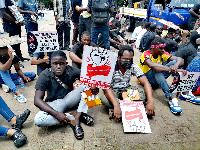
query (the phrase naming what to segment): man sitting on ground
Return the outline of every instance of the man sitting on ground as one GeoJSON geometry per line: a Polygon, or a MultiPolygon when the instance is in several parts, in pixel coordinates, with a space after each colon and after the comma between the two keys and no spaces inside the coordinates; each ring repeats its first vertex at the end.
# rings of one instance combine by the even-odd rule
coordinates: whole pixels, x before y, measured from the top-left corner
{"type": "Polygon", "coordinates": [[[72,66],[77,68],[80,69],[81,69],[82,60],[83,50],[84,45],[88,45],[91,46],[96,47],[96,43],[95,45],[92,41],[91,43],[91,37],[89,32],[85,31],[86,32],[83,32],[81,39],[81,41],[80,41],[75,44],[74,45],[71,50],[69,54],[69,56],[72,61],[72,66]]]}
{"type": "Polygon", "coordinates": [[[80,74],[80,70],[76,68],[70,66],[66,63],[67,58],[65,53],[61,51],[57,51],[52,53],[51,58],[51,68],[43,71],[40,75],[36,84],[35,89],[34,105],[40,109],[40,110],[36,115],[34,119],[34,123],[38,126],[51,126],[56,125],[62,123],[66,124],[69,123],[73,130],[75,137],[80,140],[84,138],[84,133],[82,128],[79,122],[79,119],[87,125],[90,126],[94,124],[94,119],[90,116],[85,113],[80,112],[86,112],[83,107],[83,105],[79,104],[81,99],[81,93],[84,89],[86,85],[81,85],[73,91],[73,83],[79,82],[80,74]],[[75,123],[69,120],[74,120],[74,117],[70,114],[66,112],[75,107],[79,107],[75,116],[75,123]],[[45,91],[47,91],[47,96],[45,100],[44,99],[45,95],[45,91]]]}
{"type": "Polygon", "coordinates": [[[170,99],[169,103],[172,113],[176,114],[180,114],[182,111],[182,110],[178,102],[177,98],[173,97],[173,93],[169,93],[169,86],[166,80],[170,75],[171,73],[175,73],[179,71],[182,71],[183,73],[187,73],[183,70],[178,68],[183,65],[183,59],[179,57],[173,56],[165,51],[164,50],[165,46],[165,42],[160,38],[155,38],[151,43],[151,49],[144,52],[143,53],[141,57],[139,66],[142,69],[150,83],[152,87],[156,87],[160,86],[165,94],[166,97],[170,99]],[[162,61],[166,61],[168,62],[165,66],[161,64],[164,62],[162,61]]]}
{"type": "Polygon", "coordinates": [[[126,92],[128,88],[129,89],[132,89],[137,90],[140,94],[141,100],[144,102],[147,102],[146,107],[147,116],[148,115],[155,115],[155,108],[153,102],[153,94],[151,86],[148,81],[144,74],[138,65],[133,62],[133,57],[134,53],[133,49],[129,46],[128,45],[125,45],[121,46],[119,51],[118,54],[118,61],[116,62],[115,71],[112,80],[111,84],[111,88],[107,90],[104,90],[105,95],[106,96],[102,95],[101,100],[103,104],[110,108],[114,108],[114,116],[117,121],[121,118],[121,110],[119,104],[119,100],[122,100],[122,92],[126,92]],[[131,86],[130,81],[132,75],[135,75],[138,79],[140,83],[144,86],[144,90],[143,88],[131,86]],[[146,101],[146,97],[147,97],[147,101],[146,101]]]}

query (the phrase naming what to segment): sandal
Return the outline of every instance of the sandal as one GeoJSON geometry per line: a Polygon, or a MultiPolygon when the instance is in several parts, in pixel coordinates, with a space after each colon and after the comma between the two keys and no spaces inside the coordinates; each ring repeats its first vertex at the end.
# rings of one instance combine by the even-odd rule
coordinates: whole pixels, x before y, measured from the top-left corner
{"type": "Polygon", "coordinates": [[[14,144],[16,147],[20,147],[26,143],[27,139],[27,137],[19,130],[17,130],[10,138],[13,140],[14,144]]]}
{"type": "Polygon", "coordinates": [[[80,121],[89,126],[95,125],[94,124],[94,119],[92,117],[85,113],[82,113],[80,117],[80,121]],[[93,119],[92,120],[92,121],[89,120],[93,119]]]}
{"type": "Polygon", "coordinates": [[[13,129],[17,129],[15,130],[21,129],[22,125],[27,119],[30,114],[30,110],[29,109],[25,110],[22,114],[16,116],[16,123],[12,125],[11,125],[13,129]]]}
{"type": "Polygon", "coordinates": [[[74,133],[74,137],[75,135],[76,139],[81,140],[84,138],[84,133],[83,129],[80,124],[78,124],[74,126],[71,124],[69,124],[72,129],[74,133]],[[79,134],[80,134],[83,133],[82,135],[78,136],[76,135],[79,134]]]}

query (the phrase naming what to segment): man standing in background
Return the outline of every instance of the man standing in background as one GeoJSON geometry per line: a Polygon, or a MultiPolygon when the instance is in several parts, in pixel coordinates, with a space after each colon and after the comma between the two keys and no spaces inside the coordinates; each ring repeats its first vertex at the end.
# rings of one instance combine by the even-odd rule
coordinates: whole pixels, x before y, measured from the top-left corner
{"type": "Polygon", "coordinates": [[[70,0],[54,0],[54,14],[56,22],[56,29],[58,34],[58,38],[60,50],[66,50],[70,51],[69,44],[70,46],[70,31],[71,27],[69,14],[70,6],[70,0]],[[64,48],[63,45],[63,33],[64,35],[64,48]]]}

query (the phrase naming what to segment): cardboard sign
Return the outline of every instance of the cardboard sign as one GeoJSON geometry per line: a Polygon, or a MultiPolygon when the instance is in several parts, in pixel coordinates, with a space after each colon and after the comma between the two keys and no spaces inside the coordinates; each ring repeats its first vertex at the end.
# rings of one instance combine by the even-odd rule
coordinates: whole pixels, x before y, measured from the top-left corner
{"type": "Polygon", "coordinates": [[[169,93],[175,93],[180,92],[191,91],[196,83],[200,75],[200,72],[187,72],[187,75],[184,76],[182,72],[179,72],[179,78],[178,76],[177,80],[174,81],[170,87],[169,91],[171,92],[169,93]]]}
{"type": "Polygon", "coordinates": [[[142,101],[134,101],[126,100],[122,100],[120,101],[120,105],[122,112],[122,120],[123,124],[124,132],[135,132],[148,133],[152,133],[150,127],[147,116],[145,110],[145,108],[142,101]]]}
{"type": "Polygon", "coordinates": [[[58,37],[58,35],[56,31],[32,31],[27,34],[29,42],[29,46],[32,53],[43,52],[53,52],[59,50],[58,37]]]}
{"type": "Polygon", "coordinates": [[[105,50],[102,48],[88,46],[84,46],[83,57],[82,62],[81,73],[81,77],[80,79],[82,83],[91,87],[96,87],[104,89],[108,89],[110,86],[117,58],[117,53],[105,50]]]}

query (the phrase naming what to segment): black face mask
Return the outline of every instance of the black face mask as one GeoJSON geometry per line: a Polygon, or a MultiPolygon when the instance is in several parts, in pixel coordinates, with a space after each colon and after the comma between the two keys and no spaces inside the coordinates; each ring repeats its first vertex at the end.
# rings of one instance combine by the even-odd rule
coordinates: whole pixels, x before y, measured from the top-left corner
{"type": "Polygon", "coordinates": [[[133,61],[131,60],[129,61],[121,61],[121,67],[124,69],[130,69],[130,68],[133,63],[133,61]]]}

